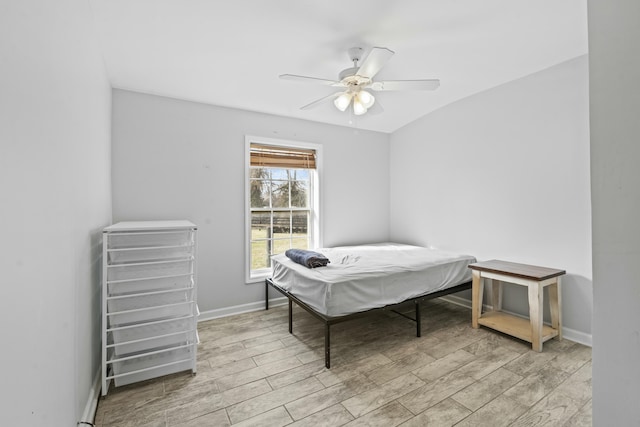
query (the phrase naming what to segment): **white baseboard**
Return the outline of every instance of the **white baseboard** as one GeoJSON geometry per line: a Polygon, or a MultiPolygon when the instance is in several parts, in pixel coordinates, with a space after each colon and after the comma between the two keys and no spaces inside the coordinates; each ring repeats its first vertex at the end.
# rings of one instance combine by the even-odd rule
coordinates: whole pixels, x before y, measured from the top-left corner
{"type": "MultiPolygon", "coordinates": [[[[99,368],[96,374],[91,388],[90,388],[85,407],[80,419],[79,422],[91,423],[91,426],[94,421],[101,390],[101,369],[99,368]]],[[[79,424],[81,426],[85,424],[79,424]]]]}
{"type": "MultiPolygon", "coordinates": [[[[448,295],[439,298],[453,304],[464,307],[470,309],[472,308],[471,302],[472,301],[458,296],[452,295],[448,295]]],[[[487,311],[492,310],[492,306],[484,304],[483,305],[483,311],[487,311]]]]}
{"type": "MultiPolygon", "coordinates": [[[[198,321],[204,321],[244,313],[262,310],[265,308],[264,301],[257,302],[201,312],[198,321]]],[[[591,347],[592,345],[592,335],[570,328],[562,327],[563,338],[591,347]]],[[[453,295],[449,295],[440,298],[451,303],[471,309],[471,300],[453,295]]],[[[283,305],[287,303],[287,297],[274,298],[269,300],[270,307],[275,307],[283,305]]],[[[488,311],[493,309],[491,305],[483,305],[483,309],[488,311]]],[[[515,313],[504,311],[510,314],[521,317],[525,317],[515,313]]]]}
{"type": "MultiPolygon", "coordinates": [[[[251,303],[234,306],[211,310],[201,312],[198,318],[198,322],[244,313],[262,310],[265,310],[265,301],[259,301],[251,303]]],[[[283,305],[287,303],[287,297],[279,297],[277,298],[273,298],[269,300],[269,307],[275,307],[283,305]]]]}
{"type": "Polygon", "coordinates": [[[580,331],[565,327],[562,328],[563,337],[571,341],[587,346],[592,347],[592,335],[580,331]]]}
{"type": "MultiPolygon", "coordinates": [[[[592,335],[576,330],[562,326],[562,337],[571,341],[591,347],[592,347],[592,335]]],[[[440,298],[454,304],[471,309],[471,300],[453,295],[449,295],[440,298]]],[[[492,310],[492,305],[483,305],[483,310],[492,310]]],[[[525,317],[519,314],[511,312],[505,310],[505,312],[519,317],[525,317]]]]}

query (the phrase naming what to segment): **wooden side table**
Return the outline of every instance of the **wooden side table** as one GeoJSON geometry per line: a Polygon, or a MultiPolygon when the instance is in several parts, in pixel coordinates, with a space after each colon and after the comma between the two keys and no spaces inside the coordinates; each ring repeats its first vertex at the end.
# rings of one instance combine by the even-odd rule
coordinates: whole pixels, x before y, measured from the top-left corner
{"type": "Polygon", "coordinates": [[[556,336],[561,341],[562,337],[561,304],[561,277],[567,271],[542,267],[496,260],[492,260],[468,265],[472,272],[472,327],[477,329],[481,325],[494,329],[532,343],[532,349],[541,353],[543,343],[556,336]],[[502,285],[503,281],[528,287],[529,313],[529,319],[525,319],[502,312],[502,285]],[[488,279],[492,285],[493,297],[493,311],[482,314],[484,279],[488,279]],[[551,317],[551,327],[543,324],[543,288],[548,286],[551,317]]]}

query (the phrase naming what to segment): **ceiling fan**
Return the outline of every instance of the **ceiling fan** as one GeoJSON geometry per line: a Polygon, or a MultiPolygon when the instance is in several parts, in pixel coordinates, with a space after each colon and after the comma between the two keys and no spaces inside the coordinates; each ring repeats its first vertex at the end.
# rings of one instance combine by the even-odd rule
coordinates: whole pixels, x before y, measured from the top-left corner
{"type": "Polygon", "coordinates": [[[409,80],[373,81],[374,77],[384,66],[394,54],[389,48],[373,47],[366,58],[358,65],[362,57],[363,49],[359,47],[355,47],[348,50],[349,57],[353,63],[353,67],[347,68],[339,73],[339,80],[335,81],[320,78],[288,74],[279,75],[280,79],[314,83],[335,87],[343,88],[343,90],[319,99],[301,107],[302,110],[309,109],[332,99],[337,109],[344,112],[351,104],[355,115],[363,115],[375,104],[375,97],[367,89],[374,91],[431,90],[437,89],[441,83],[438,79],[409,80]]]}

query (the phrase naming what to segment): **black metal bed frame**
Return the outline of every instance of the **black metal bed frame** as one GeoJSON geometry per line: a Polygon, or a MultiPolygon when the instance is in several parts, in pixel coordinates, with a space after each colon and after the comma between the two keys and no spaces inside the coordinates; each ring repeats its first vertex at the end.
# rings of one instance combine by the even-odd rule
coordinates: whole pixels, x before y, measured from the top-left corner
{"type": "Polygon", "coordinates": [[[288,298],[289,333],[292,333],[293,320],[292,303],[294,302],[313,316],[324,323],[325,327],[325,367],[330,370],[330,326],[339,323],[365,316],[377,311],[388,310],[415,322],[416,322],[416,336],[420,338],[421,334],[420,303],[424,301],[458,292],[465,290],[471,289],[471,281],[442,290],[411,298],[399,303],[341,316],[328,316],[317,311],[286,290],[275,284],[270,277],[265,280],[265,309],[269,310],[269,299],[268,295],[270,286],[288,298]],[[415,318],[406,315],[395,310],[395,309],[413,302],[415,307],[415,318]]]}

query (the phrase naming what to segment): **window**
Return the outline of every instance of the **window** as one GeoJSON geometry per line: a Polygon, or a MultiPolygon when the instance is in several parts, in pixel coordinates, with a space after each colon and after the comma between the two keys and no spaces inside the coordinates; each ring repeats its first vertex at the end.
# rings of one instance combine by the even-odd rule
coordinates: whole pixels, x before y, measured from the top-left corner
{"type": "Polygon", "coordinates": [[[252,137],[246,137],[247,160],[246,187],[247,243],[247,281],[252,282],[268,276],[271,272],[271,256],[285,251],[290,248],[311,248],[319,245],[318,189],[319,147],[315,145],[252,137]]]}

